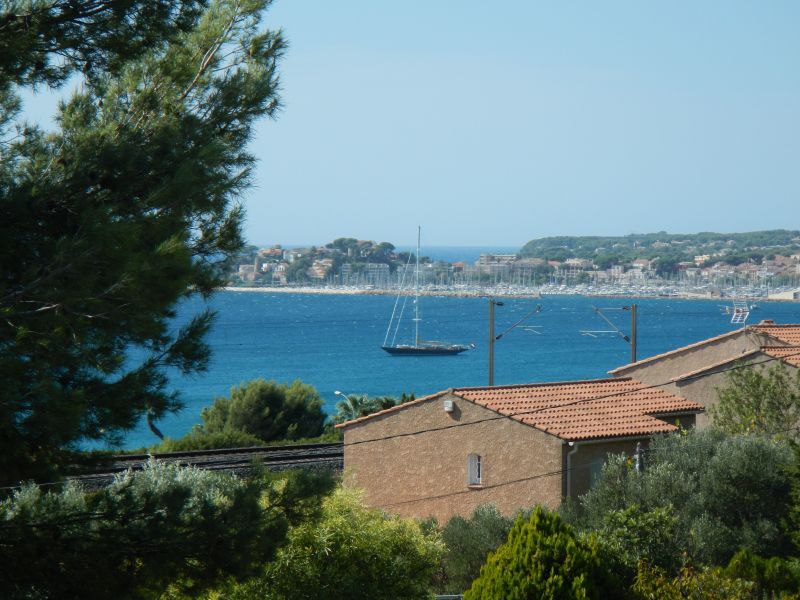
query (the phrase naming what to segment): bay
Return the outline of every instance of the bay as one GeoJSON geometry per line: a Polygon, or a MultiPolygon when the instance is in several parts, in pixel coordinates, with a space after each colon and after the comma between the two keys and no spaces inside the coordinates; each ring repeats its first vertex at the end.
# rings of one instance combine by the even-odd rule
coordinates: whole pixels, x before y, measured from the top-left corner
{"type": "MultiPolygon", "coordinates": [[[[394,296],[299,294],[224,291],[216,294],[207,304],[219,314],[208,339],[214,354],[207,372],[191,377],[172,377],[172,386],[179,391],[186,408],[159,421],[158,426],[168,437],[179,438],[200,422],[200,411],[217,397],[229,394],[231,387],[260,377],[286,383],[298,379],[315,387],[325,402],[331,412],[339,399],[334,393],[400,396],[403,392],[420,396],[453,387],[487,385],[488,303],[486,298],[421,297],[423,339],[476,344],[476,348],[461,355],[424,357],[391,356],[380,350],[395,301],[394,296]]],[[[624,332],[630,333],[630,313],[616,309],[636,301],[638,308],[638,355],[641,359],[738,328],[720,310],[721,301],[658,299],[589,298],[576,296],[547,296],[537,300],[502,298],[504,305],[496,308],[496,333],[503,332],[539,304],[542,311],[502,337],[495,345],[495,385],[514,384],[605,377],[607,371],[630,361],[630,346],[616,334],[581,335],[582,330],[611,330],[594,312],[593,306],[609,309],[605,314],[624,332]]],[[[800,323],[800,303],[761,302],[748,322],[771,318],[778,323],[800,323]]],[[[158,441],[143,422],[126,436],[122,447],[132,449],[150,445],[158,441]]],[[[176,328],[207,305],[196,298],[181,305],[175,324],[176,328]]],[[[406,319],[409,328],[398,336],[398,342],[411,342],[410,319],[406,319]]],[[[412,299],[407,300],[406,315],[410,316],[412,299]]]]}

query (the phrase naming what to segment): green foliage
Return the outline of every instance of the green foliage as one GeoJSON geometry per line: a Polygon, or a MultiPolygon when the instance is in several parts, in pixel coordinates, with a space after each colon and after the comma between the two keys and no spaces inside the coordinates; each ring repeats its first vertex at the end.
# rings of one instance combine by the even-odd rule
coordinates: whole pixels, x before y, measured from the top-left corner
{"type": "Polygon", "coordinates": [[[517,518],[506,543],[490,556],[479,577],[465,595],[465,600],[501,600],[593,598],[606,598],[623,597],[624,593],[604,562],[594,539],[578,540],[570,528],[554,513],[536,507],[528,519],[517,518]]]}
{"type": "Polygon", "coordinates": [[[240,448],[256,446],[262,446],[266,443],[256,436],[240,431],[229,430],[210,433],[204,433],[196,429],[181,438],[176,439],[166,438],[160,443],[149,448],[150,452],[162,453],[186,451],[193,451],[228,448],[240,448]]]}
{"type": "MultiPolygon", "coordinates": [[[[651,559],[655,567],[669,570],[670,575],[675,575],[675,561],[668,556],[673,534],[667,515],[675,516],[675,543],[684,559],[695,564],[723,567],[741,547],[765,556],[784,555],[790,550],[789,540],[781,524],[788,516],[791,504],[790,485],[784,469],[793,461],[787,444],[763,437],[729,435],[715,430],[691,431],[683,435],[671,435],[655,439],[646,455],[644,472],[635,472],[624,455],[610,458],[596,484],[581,500],[577,525],[585,531],[608,532],[608,526],[636,505],[633,515],[638,521],[651,513],[657,533],[650,542],[646,537],[637,538],[642,545],[636,554],[651,559]]],[[[634,530],[644,523],[633,523],[634,530]]]]}
{"type": "Polygon", "coordinates": [[[622,263],[637,258],[649,258],[662,257],[666,260],[676,261],[689,260],[702,249],[706,253],[722,250],[735,252],[734,256],[742,255],[742,260],[758,258],[778,252],[791,253],[800,247],[796,240],[800,235],[800,231],[784,230],[771,230],[741,233],[718,233],[704,232],[693,234],[670,234],[663,232],[622,236],[558,236],[535,239],[528,242],[520,251],[520,256],[547,258],[562,260],[572,257],[591,259],[604,253],[614,253],[622,263]],[[652,247],[657,242],[670,245],[666,247],[652,247]],[[750,248],[766,248],[762,251],[746,250],[750,248]]]}
{"type": "Polygon", "coordinates": [[[219,434],[226,432],[242,432],[266,442],[277,440],[296,440],[316,437],[322,434],[326,416],[322,409],[323,403],[315,389],[311,386],[296,381],[289,385],[258,379],[233,388],[229,398],[216,398],[212,406],[204,408],[201,414],[203,422],[194,435],[219,434]]]}
{"type": "Polygon", "coordinates": [[[486,563],[487,557],[507,540],[509,532],[514,522],[512,518],[502,516],[494,505],[485,505],[477,507],[469,520],[459,516],[452,517],[442,529],[442,538],[446,547],[443,563],[443,572],[437,587],[440,593],[460,593],[467,589],[478,576],[482,565],[486,563]]]}
{"type": "Polygon", "coordinates": [[[681,564],[681,550],[677,536],[678,519],[671,506],[659,507],[649,511],[644,511],[636,504],[623,509],[610,511],[604,515],[603,527],[596,532],[598,538],[608,555],[612,556],[617,563],[626,568],[632,578],[641,562],[663,566],[668,572],[677,572],[681,564]]]}
{"type": "Polygon", "coordinates": [[[743,549],[733,557],[724,572],[729,578],[736,578],[754,583],[754,595],[759,598],[764,597],[776,597],[783,593],[795,593],[800,592],[800,563],[795,559],[785,559],[777,557],[764,558],[743,549]]]}
{"type": "Polygon", "coordinates": [[[708,409],[715,426],[730,433],[740,433],[770,435],[786,438],[800,439],[797,428],[800,418],[800,369],[794,369],[792,374],[783,363],[777,362],[767,370],[756,366],[731,370],[727,374],[727,387],[718,390],[719,402],[708,409]]]}
{"type": "Polygon", "coordinates": [[[261,30],[260,19],[270,0],[115,0],[107,2],[14,1],[0,5],[0,270],[0,456],[0,484],[54,476],[69,459],[65,453],[83,439],[115,442],[147,412],[156,418],[181,407],[180,400],[168,390],[167,369],[193,374],[207,367],[210,352],[203,340],[214,315],[205,311],[177,332],[172,322],[178,301],[194,294],[206,296],[225,281],[226,260],[240,249],[243,212],[236,200],[248,184],[254,157],[245,150],[257,118],[274,115],[278,107],[276,66],[286,45],[279,33],[261,30]],[[22,121],[17,86],[64,83],[72,74],[81,85],[59,106],[56,129],[48,133],[22,121]]]}
{"type": "Polygon", "coordinates": [[[430,579],[437,566],[443,547],[437,534],[424,531],[416,521],[387,516],[379,511],[366,508],[357,492],[341,488],[324,501],[322,517],[318,523],[303,523],[289,531],[289,542],[278,554],[277,559],[268,565],[263,575],[245,584],[236,587],[222,596],[234,600],[266,599],[271,600],[303,600],[318,598],[329,600],[415,599],[427,597],[430,579]]]}
{"type": "Polygon", "coordinates": [[[26,486],[0,504],[0,525],[3,531],[0,552],[0,595],[5,598],[153,598],[168,589],[193,597],[226,578],[251,576],[284,542],[289,526],[312,519],[318,514],[320,496],[331,488],[331,479],[300,472],[280,478],[263,476],[247,482],[225,474],[152,462],[142,471],[122,473],[109,487],[88,495],[73,483],[60,491],[46,492],[34,485],[26,486]]]}
{"type": "Polygon", "coordinates": [[[662,570],[650,567],[646,564],[642,564],[637,574],[636,580],[632,588],[635,598],[642,600],[756,600],[753,594],[754,588],[754,583],[742,580],[728,577],[719,568],[697,571],[686,568],[673,578],[666,575],[662,570]]]}
{"type": "Polygon", "coordinates": [[[414,394],[407,395],[403,393],[399,400],[394,397],[388,396],[384,396],[370,397],[366,395],[349,395],[343,400],[336,403],[336,413],[330,418],[334,424],[338,424],[383,410],[390,408],[399,404],[414,400],[414,394]]]}

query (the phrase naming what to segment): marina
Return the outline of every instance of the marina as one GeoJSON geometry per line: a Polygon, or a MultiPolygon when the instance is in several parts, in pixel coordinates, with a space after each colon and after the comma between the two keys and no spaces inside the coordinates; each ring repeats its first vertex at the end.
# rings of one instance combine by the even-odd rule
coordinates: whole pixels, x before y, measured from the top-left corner
{"type": "MultiPolygon", "coordinates": [[[[200,411],[218,396],[227,396],[232,386],[260,377],[287,383],[297,379],[316,387],[330,412],[336,404],[335,390],[356,394],[400,396],[403,392],[420,396],[456,386],[487,385],[488,375],[488,310],[486,298],[433,295],[425,299],[426,335],[434,339],[454,339],[476,344],[475,350],[451,357],[408,356],[398,360],[380,349],[395,298],[387,295],[333,293],[272,293],[262,289],[257,293],[224,291],[214,295],[208,304],[195,299],[180,306],[176,328],[208,305],[219,314],[207,338],[213,352],[208,371],[190,378],[175,376],[170,381],[185,403],[185,409],[158,422],[159,429],[172,438],[183,436],[200,420],[200,411]]],[[[592,308],[617,308],[631,303],[631,298],[542,294],[541,298],[506,296],[496,311],[496,331],[504,331],[538,305],[542,310],[496,343],[494,383],[498,385],[605,377],[608,370],[630,362],[630,347],[616,334],[582,335],[580,331],[609,329],[592,308]]],[[[638,354],[640,359],[741,327],[719,310],[723,302],[670,297],[638,297],[638,354]]],[[[747,324],[753,324],[762,319],[772,319],[779,323],[800,323],[800,303],[759,301],[747,324]]],[[[125,438],[124,448],[140,448],[157,442],[144,421],[125,438]]],[[[629,315],[615,310],[609,316],[619,328],[629,334],[629,315]]]]}

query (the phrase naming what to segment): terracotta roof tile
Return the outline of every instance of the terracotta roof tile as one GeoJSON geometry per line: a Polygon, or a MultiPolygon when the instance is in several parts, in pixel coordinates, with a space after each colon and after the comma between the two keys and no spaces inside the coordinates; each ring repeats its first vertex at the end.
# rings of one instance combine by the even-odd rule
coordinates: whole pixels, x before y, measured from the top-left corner
{"type": "Polygon", "coordinates": [[[796,346],[800,346],[800,325],[796,324],[790,324],[780,325],[762,322],[749,328],[750,329],[769,336],[789,345],[796,346]]]}
{"type": "Polygon", "coordinates": [[[761,348],[761,351],[769,356],[782,359],[785,363],[796,367],[800,367],[800,345],[795,346],[765,346],[761,348]]]}
{"type": "Polygon", "coordinates": [[[768,321],[762,321],[758,324],[731,331],[656,355],[641,360],[634,363],[630,363],[608,371],[609,375],[620,373],[634,366],[640,366],[676,354],[739,334],[752,331],[769,336],[788,345],[800,345],[800,324],[790,324],[778,325],[768,321]]]}
{"type": "Polygon", "coordinates": [[[654,417],[702,412],[701,405],[656,388],[652,388],[630,378],[607,379],[508,386],[454,389],[453,394],[565,440],[571,441],[644,435],[677,430],[676,426],[654,417]]]}
{"type": "Polygon", "coordinates": [[[762,350],[751,350],[735,356],[730,357],[708,365],[705,365],[701,367],[674,377],[669,380],[671,383],[684,380],[700,374],[723,366],[736,361],[746,359],[760,353],[762,350]]]}
{"type": "Polygon", "coordinates": [[[614,374],[625,370],[631,367],[643,365],[662,358],[704,345],[708,343],[717,341],[743,333],[746,329],[742,328],[728,332],[678,348],[659,354],[640,360],[634,363],[629,363],[609,371],[608,374],[614,374]]]}

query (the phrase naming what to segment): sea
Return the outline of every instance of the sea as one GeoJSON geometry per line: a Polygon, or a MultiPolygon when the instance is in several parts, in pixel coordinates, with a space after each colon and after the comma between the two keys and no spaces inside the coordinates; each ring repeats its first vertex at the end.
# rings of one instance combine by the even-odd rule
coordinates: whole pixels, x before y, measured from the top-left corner
{"type": "MultiPolygon", "coordinates": [[[[207,340],[214,352],[207,372],[189,377],[171,376],[171,387],[179,392],[185,408],[158,421],[158,426],[167,437],[179,438],[201,421],[200,412],[218,397],[229,395],[231,388],[257,378],[282,382],[302,381],[316,388],[330,413],[339,399],[335,393],[393,396],[412,393],[418,397],[453,387],[479,386],[488,384],[488,299],[473,297],[420,297],[421,338],[476,345],[474,349],[456,356],[391,356],[381,350],[396,298],[389,295],[338,295],[220,291],[207,302],[195,298],[181,304],[174,325],[176,329],[208,305],[218,314],[207,340]]],[[[621,308],[637,303],[639,360],[737,328],[723,312],[723,301],[662,298],[639,299],[571,296],[547,296],[537,299],[501,298],[503,305],[495,308],[495,334],[504,334],[495,344],[495,385],[559,381],[605,377],[608,371],[631,361],[631,347],[619,334],[631,333],[631,312],[621,308]],[[595,308],[611,321],[613,327],[603,320],[595,308]]],[[[778,323],[800,323],[800,303],[761,302],[750,315],[750,324],[769,318],[778,323]]],[[[144,448],[158,441],[143,422],[125,436],[122,449],[144,448]]],[[[406,319],[397,334],[396,343],[412,342],[411,319],[406,319]]],[[[411,316],[413,298],[407,303],[405,316],[411,316]]]]}

